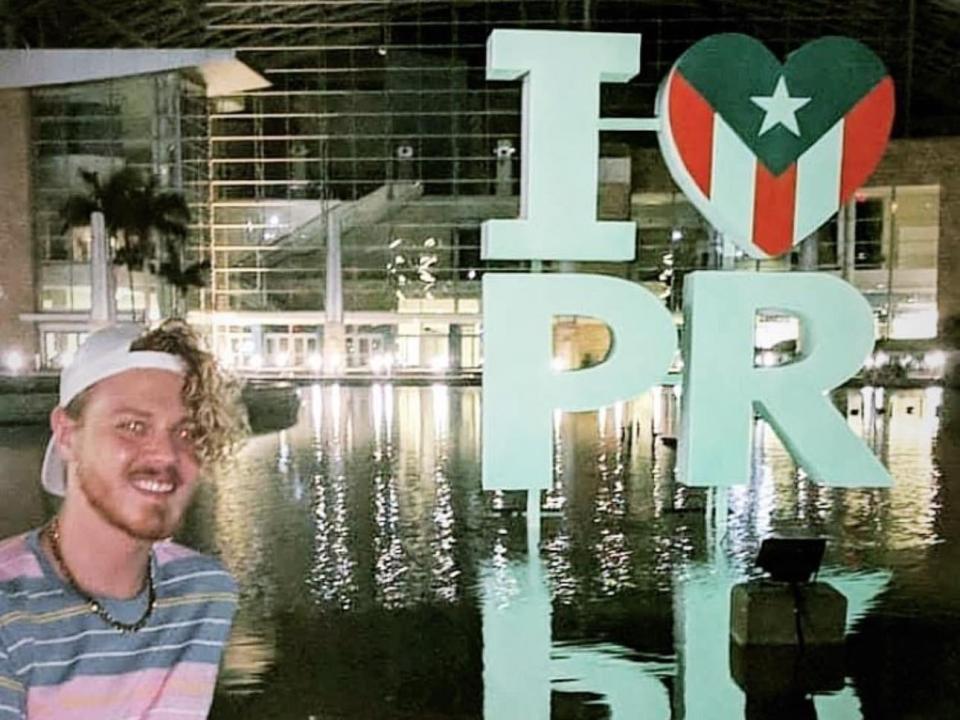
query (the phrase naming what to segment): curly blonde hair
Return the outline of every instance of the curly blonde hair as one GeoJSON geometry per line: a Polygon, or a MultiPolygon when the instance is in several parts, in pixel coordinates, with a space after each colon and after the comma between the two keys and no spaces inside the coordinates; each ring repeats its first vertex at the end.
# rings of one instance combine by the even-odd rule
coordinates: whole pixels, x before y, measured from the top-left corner
{"type": "Polygon", "coordinates": [[[133,342],[130,349],[163,352],[177,356],[186,364],[182,398],[189,416],[198,460],[205,466],[216,465],[231,456],[249,433],[246,411],[241,399],[242,385],[238,379],[222,370],[213,354],[204,349],[202,340],[193,328],[181,319],[168,319],[133,342]]]}

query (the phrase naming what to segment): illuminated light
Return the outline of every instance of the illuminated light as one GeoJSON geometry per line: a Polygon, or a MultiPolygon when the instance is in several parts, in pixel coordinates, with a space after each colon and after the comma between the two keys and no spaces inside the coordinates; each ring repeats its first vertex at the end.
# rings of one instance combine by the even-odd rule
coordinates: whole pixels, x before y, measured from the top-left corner
{"type": "Polygon", "coordinates": [[[440,354],[431,359],[430,364],[431,369],[438,372],[447,370],[449,367],[449,357],[446,355],[440,354]]]}
{"type": "MultiPolygon", "coordinates": [[[[428,248],[432,248],[436,246],[437,242],[434,237],[429,237],[424,241],[424,246],[428,248]]],[[[433,260],[436,260],[435,256],[433,260]]]]}
{"type": "Polygon", "coordinates": [[[316,384],[311,386],[310,393],[311,418],[312,420],[315,438],[320,439],[322,423],[322,387],[316,384]]]}
{"type": "Polygon", "coordinates": [[[885,390],[883,386],[879,386],[874,389],[874,408],[878,410],[882,410],[885,406],[885,390]]]}
{"type": "Polygon", "coordinates": [[[923,359],[923,364],[930,370],[938,373],[944,371],[946,364],[946,354],[940,350],[934,350],[926,353],[923,359]]]}
{"type": "Polygon", "coordinates": [[[450,420],[449,415],[449,388],[444,384],[436,383],[431,386],[432,394],[432,405],[435,435],[440,438],[449,431],[450,420]]]}
{"type": "Polygon", "coordinates": [[[683,233],[681,229],[677,228],[678,229],[673,229],[671,234],[671,238],[674,242],[682,240],[683,236],[683,233]]]}
{"type": "Polygon", "coordinates": [[[249,359],[249,365],[254,369],[261,369],[264,363],[264,359],[262,355],[258,354],[253,354],[249,359]]]}
{"type": "Polygon", "coordinates": [[[395,256],[394,261],[395,264],[400,265],[405,263],[405,259],[401,254],[400,256],[399,254],[395,256]]]}
{"type": "Polygon", "coordinates": [[[672,253],[668,252],[662,256],[662,262],[668,266],[672,266],[674,262],[674,258],[672,253]]]}
{"type": "Polygon", "coordinates": [[[777,365],[777,357],[775,352],[769,351],[764,351],[761,355],[761,365],[764,367],[771,367],[777,365]]]}
{"type": "Polygon", "coordinates": [[[470,269],[467,274],[468,279],[472,280],[476,278],[477,276],[476,270],[472,269],[470,269]]]}
{"type": "Polygon", "coordinates": [[[280,352],[275,355],[275,362],[276,366],[280,367],[284,367],[288,366],[290,361],[290,357],[289,353],[285,352],[280,352]]]}
{"type": "Polygon", "coordinates": [[[323,360],[321,355],[317,353],[314,353],[309,356],[308,360],[308,364],[311,370],[315,372],[320,372],[323,367],[323,360]]]}
{"type": "Polygon", "coordinates": [[[276,215],[271,215],[268,220],[268,224],[273,227],[275,227],[279,225],[279,217],[276,215]]]}
{"type": "Polygon", "coordinates": [[[649,392],[652,402],[652,414],[654,421],[657,425],[654,426],[654,433],[658,432],[658,427],[663,417],[664,399],[660,387],[654,387],[649,390],[649,392]]]}
{"type": "Polygon", "coordinates": [[[342,366],[343,362],[343,356],[339,353],[331,353],[329,359],[328,363],[330,371],[335,371],[339,370],[342,366]]]}
{"type": "Polygon", "coordinates": [[[889,356],[883,351],[877,351],[874,355],[874,359],[876,367],[881,367],[885,365],[889,362],[889,356]]]}
{"type": "Polygon", "coordinates": [[[401,245],[403,241],[402,238],[395,238],[388,246],[389,249],[394,249],[400,245],[401,245]]]}
{"type": "Polygon", "coordinates": [[[20,351],[14,350],[6,353],[4,360],[7,368],[14,373],[20,373],[25,367],[26,362],[23,355],[20,351]]]}
{"type": "Polygon", "coordinates": [[[396,361],[394,355],[391,353],[382,353],[380,357],[382,364],[382,369],[384,373],[388,374],[391,372],[396,361]]]}

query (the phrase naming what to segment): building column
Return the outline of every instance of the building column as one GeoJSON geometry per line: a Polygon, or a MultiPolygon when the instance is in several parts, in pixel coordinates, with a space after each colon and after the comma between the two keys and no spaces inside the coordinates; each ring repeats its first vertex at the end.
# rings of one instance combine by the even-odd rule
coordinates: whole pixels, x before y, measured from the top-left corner
{"type": "Polygon", "coordinates": [[[819,249],[818,244],[819,240],[817,232],[801,242],[799,248],[799,269],[803,271],[816,271],[819,264],[819,249]]]}
{"type": "Polygon", "coordinates": [[[323,369],[325,374],[338,374],[346,365],[345,350],[346,346],[345,337],[343,302],[341,242],[341,232],[342,228],[339,214],[334,211],[328,211],[326,229],[327,249],[325,287],[325,316],[323,351],[323,369]]]}
{"type": "Polygon", "coordinates": [[[460,324],[450,323],[448,333],[448,347],[449,369],[453,371],[460,371],[463,365],[462,360],[462,328],[460,324]]]}
{"type": "Polygon", "coordinates": [[[4,118],[4,131],[0,136],[0,197],[0,257],[4,257],[0,269],[0,364],[9,353],[19,353],[25,367],[32,368],[38,351],[38,333],[33,326],[20,320],[21,313],[33,313],[38,305],[36,290],[41,271],[39,261],[43,254],[40,248],[34,248],[31,217],[32,199],[30,128],[31,123],[29,91],[23,90],[2,90],[0,94],[0,117],[4,118]]]}

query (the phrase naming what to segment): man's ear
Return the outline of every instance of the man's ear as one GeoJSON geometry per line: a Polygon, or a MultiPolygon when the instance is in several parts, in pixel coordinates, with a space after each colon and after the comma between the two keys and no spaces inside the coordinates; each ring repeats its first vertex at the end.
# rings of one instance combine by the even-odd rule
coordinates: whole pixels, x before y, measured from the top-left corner
{"type": "Polygon", "coordinates": [[[53,440],[61,457],[66,463],[75,459],[75,452],[76,436],[79,429],[79,422],[69,417],[63,407],[57,406],[51,411],[50,422],[53,435],[53,440]]]}

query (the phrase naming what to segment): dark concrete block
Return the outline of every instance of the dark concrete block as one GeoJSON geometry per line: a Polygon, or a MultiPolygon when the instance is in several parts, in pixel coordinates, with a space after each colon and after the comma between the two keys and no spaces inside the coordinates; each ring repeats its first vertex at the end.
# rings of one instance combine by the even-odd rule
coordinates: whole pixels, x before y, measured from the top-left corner
{"type": "Polygon", "coordinates": [[[730,631],[732,640],[739,645],[802,645],[810,646],[843,644],[845,632],[847,602],[845,597],[830,585],[818,582],[794,586],[762,580],[735,585],[731,592],[731,610],[730,631]]]}

